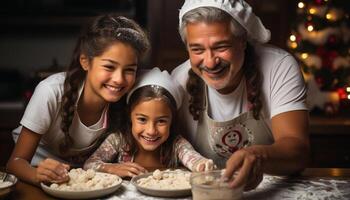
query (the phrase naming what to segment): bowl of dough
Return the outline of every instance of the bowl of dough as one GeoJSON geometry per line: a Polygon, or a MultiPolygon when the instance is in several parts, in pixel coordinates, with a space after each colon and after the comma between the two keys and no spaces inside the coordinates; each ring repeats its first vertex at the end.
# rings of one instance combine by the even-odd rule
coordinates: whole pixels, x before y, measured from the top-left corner
{"type": "Polygon", "coordinates": [[[106,173],[96,172],[90,169],[86,171],[80,168],[76,168],[69,171],[68,173],[69,177],[69,181],[61,184],[55,183],[47,184],[41,183],[42,189],[47,193],[53,196],[66,199],[80,199],[95,198],[105,196],[114,192],[121,186],[122,180],[119,176],[111,174],[106,173]]]}
{"type": "Polygon", "coordinates": [[[233,189],[229,187],[229,182],[233,180],[229,180],[223,177],[223,170],[212,170],[214,171],[193,173],[191,176],[190,181],[193,200],[210,200],[214,199],[229,200],[238,200],[242,199],[243,193],[243,187],[233,189]]]}
{"type": "Polygon", "coordinates": [[[131,182],[137,189],[139,191],[144,194],[152,196],[163,197],[182,197],[191,195],[191,187],[189,181],[191,172],[185,170],[179,169],[171,170],[173,169],[161,170],[158,169],[153,172],[151,172],[139,175],[132,178],[131,182]]]}
{"type": "Polygon", "coordinates": [[[0,171],[0,198],[7,196],[11,191],[13,191],[17,182],[17,178],[13,175],[5,172],[0,171]]]}

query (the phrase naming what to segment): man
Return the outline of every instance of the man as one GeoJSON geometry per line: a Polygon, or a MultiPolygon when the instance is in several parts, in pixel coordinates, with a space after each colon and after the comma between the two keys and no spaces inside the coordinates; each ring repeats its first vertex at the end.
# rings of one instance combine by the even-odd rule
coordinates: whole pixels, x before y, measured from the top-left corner
{"type": "Polygon", "coordinates": [[[225,174],[228,178],[237,172],[235,179],[231,183],[232,188],[245,185],[246,190],[254,189],[262,180],[264,173],[286,175],[302,170],[307,164],[309,152],[308,123],[308,113],[306,105],[306,87],[299,66],[293,57],[283,50],[270,46],[264,45],[270,38],[270,33],[252,11],[251,7],[244,1],[225,0],[221,1],[213,0],[186,0],[180,11],[179,18],[179,31],[189,54],[189,60],[174,69],[171,75],[181,84],[188,94],[185,98],[179,114],[179,122],[183,133],[200,153],[213,160],[219,168],[226,168],[225,174]]]}

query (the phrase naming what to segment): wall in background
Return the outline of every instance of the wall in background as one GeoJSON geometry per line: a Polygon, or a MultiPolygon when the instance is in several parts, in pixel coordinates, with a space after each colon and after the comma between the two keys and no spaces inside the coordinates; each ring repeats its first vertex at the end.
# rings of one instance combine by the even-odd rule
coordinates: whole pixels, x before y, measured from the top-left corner
{"type": "MultiPolygon", "coordinates": [[[[156,66],[161,67],[170,71],[178,65],[185,61],[187,58],[187,53],[178,32],[178,13],[184,0],[177,1],[151,0],[153,2],[149,4],[148,25],[149,29],[152,34],[152,44],[153,50],[151,60],[152,66],[156,66]]],[[[296,0],[246,0],[253,8],[256,15],[260,17],[266,27],[271,30],[272,35],[270,43],[277,46],[284,48],[286,47],[285,43],[289,33],[290,25],[294,20],[296,0]]]]}
{"type": "MultiPolygon", "coordinates": [[[[2,33],[5,29],[0,30],[0,68],[8,68],[17,69],[25,73],[32,70],[38,70],[47,68],[52,65],[52,60],[55,58],[60,66],[66,66],[70,59],[74,47],[80,24],[87,22],[86,18],[81,19],[76,16],[71,17],[61,16],[48,18],[39,16],[39,24],[34,20],[27,19],[22,16],[19,17],[14,14],[9,20],[5,19],[0,19],[0,26],[5,23],[8,27],[5,34],[2,33]]],[[[149,68],[156,66],[165,69],[171,70],[179,64],[187,59],[187,53],[178,33],[178,11],[184,1],[174,1],[154,0],[150,1],[144,0],[137,0],[138,4],[135,8],[134,18],[143,24],[149,32],[152,42],[152,53],[146,64],[149,68]]],[[[295,11],[295,0],[287,0],[283,1],[277,0],[247,0],[252,6],[255,12],[272,32],[272,38],[271,43],[284,48],[286,38],[288,37],[290,24],[295,11]]],[[[49,0],[39,0],[43,3],[49,0]]]]}
{"type": "Polygon", "coordinates": [[[146,12],[147,0],[106,0],[102,1],[96,0],[76,0],[72,1],[68,0],[5,0],[1,1],[0,14],[0,69],[16,69],[25,74],[29,71],[45,69],[51,67],[54,58],[60,66],[65,66],[69,63],[80,29],[96,16],[101,14],[110,13],[116,13],[134,19],[139,22],[142,26],[146,26],[147,19],[146,12]]]}
{"type": "Polygon", "coordinates": [[[16,35],[15,33],[11,35],[2,36],[0,39],[0,68],[13,69],[17,69],[26,74],[33,71],[37,71],[42,69],[49,68],[53,63],[53,61],[55,58],[60,66],[65,66],[69,63],[72,54],[76,39],[76,35],[58,35],[31,36],[25,37],[22,35],[16,35]]]}

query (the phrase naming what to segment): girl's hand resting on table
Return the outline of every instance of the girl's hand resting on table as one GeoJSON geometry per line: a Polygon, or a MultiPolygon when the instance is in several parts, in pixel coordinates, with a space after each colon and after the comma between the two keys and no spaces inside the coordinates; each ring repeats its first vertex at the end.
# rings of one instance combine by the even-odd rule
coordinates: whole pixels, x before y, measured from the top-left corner
{"type": "Polygon", "coordinates": [[[36,178],[40,184],[40,182],[45,182],[60,183],[69,181],[68,170],[69,172],[70,166],[68,165],[49,158],[47,158],[39,163],[37,168],[36,169],[36,178]]]}
{"type": "Polygon", "coordinates": [[[100,167],[99,171],[113,174],[117,175],[122,178],[129,177],[133,177],[140,174],[148,172],[147,171],[145,168],[138,164],[133,162],[126,162],[124,163],[114,163],[102,164],[100,167]]]}

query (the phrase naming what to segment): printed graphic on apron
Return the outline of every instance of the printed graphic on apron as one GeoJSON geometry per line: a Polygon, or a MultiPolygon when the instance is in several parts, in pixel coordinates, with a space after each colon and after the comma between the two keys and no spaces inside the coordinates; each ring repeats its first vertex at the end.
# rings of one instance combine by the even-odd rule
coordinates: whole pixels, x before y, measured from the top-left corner
{"type": "Polygon", "coordinates": [[[249,129],[243,124],[239,123],[234,126],[232,125],[224,127],[212,127],[210,131],[209,143],[213,151],[214,151],[219,155],[228,158],[233,153],[239,149],[243,147],[250,146],[254,139],[253,135],[249,129]]]}

